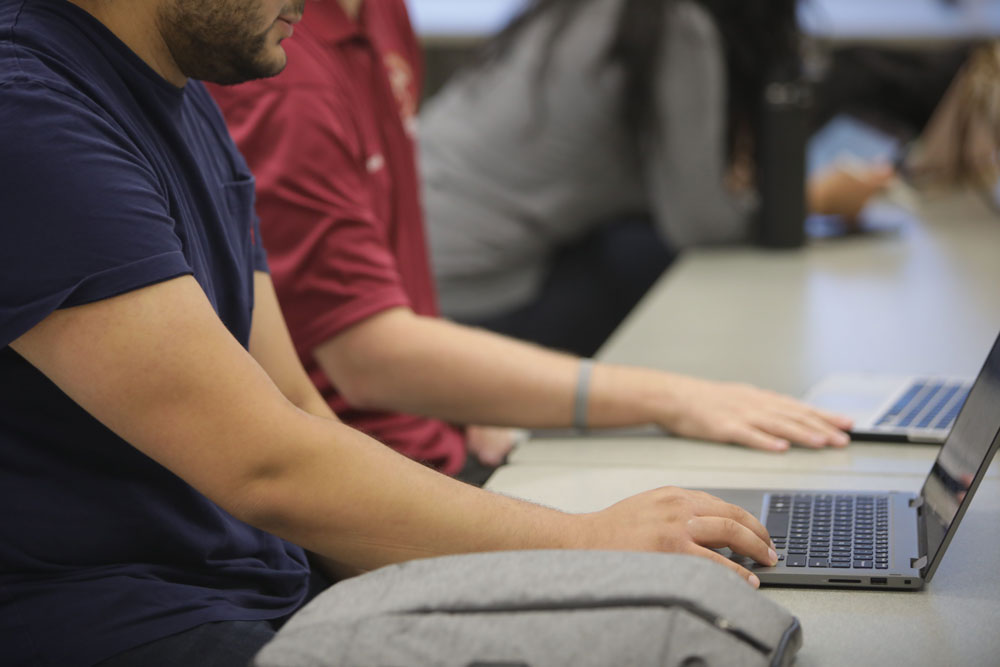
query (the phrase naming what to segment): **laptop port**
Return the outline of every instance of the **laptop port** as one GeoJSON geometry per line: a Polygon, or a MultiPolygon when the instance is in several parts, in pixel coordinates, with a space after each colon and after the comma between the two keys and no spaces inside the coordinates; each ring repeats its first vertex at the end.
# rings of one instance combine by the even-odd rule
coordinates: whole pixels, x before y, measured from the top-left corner
{"type": "Polygon", "coordinates": [[[840,584],[859,584],[863,581],[859,578],[854,579],[848,578],[830,578],[827,580],[829,583],[840,584]]]}
{"type": "Polygon", "coordinates": [[[872,585],[887,585],[887,578],[881,577],[873,577],[869,579],[872,585]]]}

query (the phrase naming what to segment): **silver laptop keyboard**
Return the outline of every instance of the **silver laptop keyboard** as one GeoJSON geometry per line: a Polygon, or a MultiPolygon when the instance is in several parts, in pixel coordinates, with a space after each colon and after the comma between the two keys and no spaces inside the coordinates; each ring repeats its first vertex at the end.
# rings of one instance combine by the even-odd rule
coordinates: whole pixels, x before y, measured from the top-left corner
{"type": "Polygon", "coordinates": [[[779,567],[879,569],[888,569],[890,560],[889,529],[889,495],[771,494],[766,526],[779,556],[779,567]]]}
{"type": "Polygon", "coordinates": [[[875,421],[875,425],[881,427],[949,429],[956,418],[970,390],[970,385],[961,382],[917,381],[900,398],[897,402],[875,421]]]}

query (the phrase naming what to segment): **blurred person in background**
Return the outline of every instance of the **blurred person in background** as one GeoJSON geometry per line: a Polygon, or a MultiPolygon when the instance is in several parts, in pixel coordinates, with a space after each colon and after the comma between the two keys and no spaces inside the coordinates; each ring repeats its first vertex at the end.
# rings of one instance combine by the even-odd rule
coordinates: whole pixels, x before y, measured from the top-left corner
{"type": "MultiPolygon", "coordinates": [[[[748,241],[758,203],[755,152],[758,142],[758,110],[769,74],[799,57],[795,0],[536,0],[489,43],[479,57],[431,100],[420,116],[422,186],[433,268],[445,317],[584,355],[592,355],[679,251],[694,245],[748,241]]],[[[879,164],[849,169],[836,166],[810,177],[805,191],[810,211],[840,215],[852,221],[870,197],[881,191],[894,175],[891,166],[879,164]]]]}

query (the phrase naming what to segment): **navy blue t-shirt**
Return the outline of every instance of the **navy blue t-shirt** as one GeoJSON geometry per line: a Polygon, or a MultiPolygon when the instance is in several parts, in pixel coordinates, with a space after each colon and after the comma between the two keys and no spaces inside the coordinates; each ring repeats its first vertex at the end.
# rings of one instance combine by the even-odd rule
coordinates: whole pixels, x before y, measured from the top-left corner
{"type": "Polygon", "coordinates": [[[0,0],[0,662],[6,665],[87,665],[129,648],[209,621],[277,618],[295,611],[307,592],[309,568],[302,550],[236,519],[96,421],[8,346],[54,310],[93,302],[189,273],[197,279],[231,334],[247,346],[253,302],[252,272],[267,268],[257,238],[252,176],[230,139],[219,112],[199,82],[179,90],[160,77],[93,17],[65,0],[0,0]]]}

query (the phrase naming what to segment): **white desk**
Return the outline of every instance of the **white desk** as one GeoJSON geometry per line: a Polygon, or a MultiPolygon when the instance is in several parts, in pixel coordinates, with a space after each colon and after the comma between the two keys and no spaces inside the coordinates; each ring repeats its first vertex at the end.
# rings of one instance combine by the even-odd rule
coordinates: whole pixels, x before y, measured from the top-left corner
{"type": "Polygon", "coordinates": [[[1000,35],[1000,4],[994,0],[959,0],[949,3],[939,0],[810,0],[799,5],[799,22],[804,32],[823,39],[839,43],[854,42],[916,42],[925,43],[963,41],[991,38],[1000,35]]]}
{"type": "MultiPolygon", "coordinates": [[[[897,443],[856,442],[847,448],[816,451],[796,447],[786,453],[763,453],[737,446],[660,436],[638,437],[632,436],[620,437],[596,434],[588,437],[541,438],[532,440],[519,447],[509,458],[510,465],[524,465],[598,467],[622,466],[657,468],[675,470],[743,473],[810,474],[818,470],[830,474],[876,477],[884,486],[887,478],[923,477],[930,470],[939,449],[935,446],[901,446],[897,443]]],[[[987,474],[1000,481],[1000,461],[996,461],[987,474]]]]}
{"type": "MultiPolygon", "coordinates": [[[[771,587],[762,589],[765,595],[789,609],[803,624],[804,644],[796,664],[802,667],[835,665],[878,666],[996,665],[1000,659],[1000,639],[995,620],[1000,617],[1000,579],[995,566],[1000,547],[1000,480],[993,478],[985,480],[931,584],[922,592],[815,590],[771,587]]],[[[488,484],[488,488],[570,511],[581,512],[599,509],[636,492],[665,485],[699,488],[740,487],[749,484],[778,488],[884,490],[886,481],[878,477],[830,473],[745,472],[704,470],[671,470],[663,468],[603,468],[563,465],[555,466],[510,465],[497,472],[488,484]]],[[[924,476],[895,475],[890,482],[895,489],[917,492],[924,476]]]]}
{"type": "Polygon", "coordinates": [[[460,41],[478,40],[496,33],[526,4],[527,0],[407,0],[412,23],[418,34],[425,40],[447,41],[451,40],[460,41]]]}
{"type": "Polygon", "coordinates": [[[975,375],[1000,327],[1000,219],[977,195],[928,198],[920,206],[925,222],[911,220],[898,229],[875,236],[859,236],[813,242],[800,251],[767,251],[746,247],[686,253],[646,297],[600,351],[601,359],[687,372],[713,378],[754,382],[796,396],[827,374],[844,370],[975,375]]]}
{"type": "MultiPolygon", "coordinates": [[[[977,39],[1000,35],[1000,4],[994,0],[960,0],[953,6],[938,0],[810,0],[800,8],[799,19],[804,31],[815,36],[837,42],[864,41],[940,41],[977,39]]],[[[493,34],[500,29],[526,4],[528,0],[407,0],[414,26],[421,37],[433,40],[476,40],[493,34]]]]}
{"type": "MultiPolygon", "coordinates": [[[[748,381],[797,394],[828,372],[839,370],[912,371],[976,374],[1000,326],[1000,220],[973,196],[957,196],[925,201],[919,206],[929,222],[914,222],[895,233],[814,243],[799,252],[774,252],[744,248],[691,252],[660,281],[598,354],[604,360],[667,368],[715,378],[748,381]]],[[[544,439],[527,442],[490,480],[486,488],[575,512],[594,511],[640,491],[666,485],[700,488],[779,488],[918,491],[937,451],[929,446],[856,443],[844,450],[793,450],[781,456],[723,445],[664,438],[632,436],[544,439]]],[[[798,665],[1000,665],[1000,578],[995,565],[1000,548],[1000,464],[994,462],[931,584],[922,592],[854,591],[766,588],[762,592],[791,610],[803,622],[805,642],[798,665]]]]}

